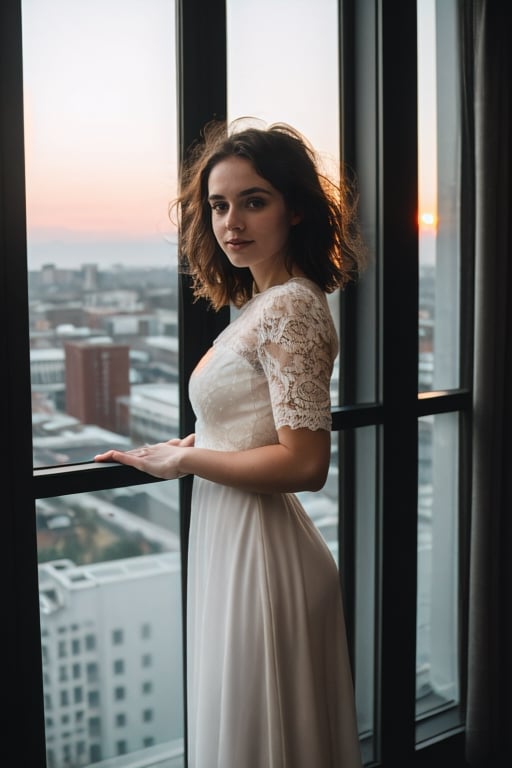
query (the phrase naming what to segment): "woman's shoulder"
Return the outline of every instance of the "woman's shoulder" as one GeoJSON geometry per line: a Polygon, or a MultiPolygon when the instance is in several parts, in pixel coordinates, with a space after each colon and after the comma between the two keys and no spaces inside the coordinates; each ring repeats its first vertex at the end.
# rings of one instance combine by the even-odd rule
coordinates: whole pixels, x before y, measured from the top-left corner
{"type": "Polygon", "coordinates": [[[215,343],[227,346],[245,356],[257,360],[261,350],[266,348],[269,343],[290,349],[311,350],[306,354],[322,355],[327,348],[329,359],[334,360],[338,350],[338,337],[325,293],[308,278],[293,278],[283,284],[273,286],[256,295],[240,309],[237,315],[218,337],[215,343]]]}
{"type": "Polygon", "coordinates": [[[282,284],[270,287],[258,295],[257,310],[264,315],[282,315],[290,318],[298,316],[302,317],[311,315],[331,317],[325,293],[319,286],[308,278],[302,277],[295,277],[282,284]]]}
{"type": "Polygon", "coordinates": [[[293,303],[298,300],[307,304],[311,304],[315,303],[326,304],[326,299],[324,291],[315,283],[307,277],[293,277],[284,283],[273,286],[267,289],[260,295],[262,304],[278,304],[289,301],[293,303]]]}
{"type": "Polygon", "coordinates": [[[273,338],[280,335],[287,338],[292,333],[304,339],[308,338],[318,344],[321,338],[331,347],[334,354],[336,354],[338,345],[337,335],[333,319],[326,296],[323,290],[309,279],[300,277],[291,279],[285,283],[270,288],[261,294],[261,301],[258,314],[260,332],[264,338],[269,334],[273,338]]]}

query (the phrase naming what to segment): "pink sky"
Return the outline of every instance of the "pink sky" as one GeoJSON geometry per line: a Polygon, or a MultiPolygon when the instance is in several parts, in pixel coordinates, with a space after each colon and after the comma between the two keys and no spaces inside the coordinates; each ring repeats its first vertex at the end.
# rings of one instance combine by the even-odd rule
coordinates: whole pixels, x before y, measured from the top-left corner
{"type": "MultiPolygon", "coordinates": [[[[120,0],[106,4],[101,0],[23,0],[26,160],[28,224],[32,239],[50,239],[57,231],[80,239],[88,234],[105,238],[159,236],[175,232],[167,216],[168,202],[176,193],[176,99],[174,33],[174,3],[170,0],[120,0]]],[[[319,151],[335,164],[338,160],[337,3],[333,0],[299,0],[277,3],[273,0],[231,0],[227,2],[228,28],[228,52],[229,118],[252,114],[268,122],[287,121],[305,133],[319,151]]],[[[420,209],[435,214],[435,177],[431,174],[435,117],[426,80],[422,135],[420,209]]],[[[425,79],[432,76],[428,66],[423,66],[425,79]]],[[[428,21],[422,20],[422,29],[428,36],[428,21]]],[[[425,52],[434,49],[426,38],[425,52]]]]}
{"type": "Polygon", "coordinates": [[[32,235],[59,230],[140,236],[172,229],[167,217],[167,203],[176,193],[176,151],[174,51],[174,7],[168,0],[128,0],[106,4],[100,0],[90,0],[86,3],[67,0],[23,0],[27,202],[28,222],[32,235]]]}

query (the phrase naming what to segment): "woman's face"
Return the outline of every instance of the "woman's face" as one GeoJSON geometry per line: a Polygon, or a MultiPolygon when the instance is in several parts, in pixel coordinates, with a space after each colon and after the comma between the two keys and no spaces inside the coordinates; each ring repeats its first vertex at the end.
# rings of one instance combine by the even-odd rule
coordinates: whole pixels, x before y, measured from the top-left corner
{"type": "Polygon", "coordinates": [[[299,217],[288,209],[281,193],[257,173],[250,161],[244,158],[233,156],[222,160],[212,168],[208,181],[208,199],[211,209],[212,228],[217,242],[234,267],[249,267],[259,290],[287,280],[290,276],[285,266],[285,259],[290,227],[299,222],[299,217]]]}

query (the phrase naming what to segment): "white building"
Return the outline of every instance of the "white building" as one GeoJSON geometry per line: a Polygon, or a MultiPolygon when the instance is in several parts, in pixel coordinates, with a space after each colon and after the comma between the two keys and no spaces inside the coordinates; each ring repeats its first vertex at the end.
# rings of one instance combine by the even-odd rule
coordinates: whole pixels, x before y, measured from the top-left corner
{"type": "Polygon", "coordinates": [[[130,434],[135,443],[142,442],[162,442],[179,436],[179,393],[177,384],[161,383],[155,383],[132,386],[130,397],[126,399],[130,415],[130,434]]]}
{"type": "Polygon", "coordinates": [[[173,757],[169,765],[179,766],[179,753],[183,751],[183,699],[181,575],[179,552],[171,552],[76,567],[70,560],[51,561],[39,567],[43,666],[48,763],[49,768],[84,766],[124,755],[124,761],[112,763],[127,766],[129,754],[152,752],[152,762],[138,761],[137,765],[155,765],[155,751],[163,750],[162,757],[173,757]]]}

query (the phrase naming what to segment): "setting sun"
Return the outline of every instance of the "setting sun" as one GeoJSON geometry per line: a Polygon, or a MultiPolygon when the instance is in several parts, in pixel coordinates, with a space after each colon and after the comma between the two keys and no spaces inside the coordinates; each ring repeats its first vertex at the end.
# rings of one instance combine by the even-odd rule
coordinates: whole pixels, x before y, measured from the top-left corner
{"type": "Polygon", "coordinates": [[[419,225],[420,229],[424,232],[435,232],[437,229],[437,218],[436,214],[431,212],[426,211],[419,214],[419,225]]]}

